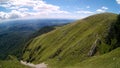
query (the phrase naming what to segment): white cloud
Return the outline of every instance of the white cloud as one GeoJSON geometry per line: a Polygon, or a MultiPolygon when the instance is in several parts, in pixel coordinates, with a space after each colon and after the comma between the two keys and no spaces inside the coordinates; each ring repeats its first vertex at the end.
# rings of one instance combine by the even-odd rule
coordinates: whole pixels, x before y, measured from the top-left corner
{"type": "Polygon", "coordinates": [[[98,9],[95,11],[100,12],[104,12],[106,11],[102,9],[98,9]]]}
{"type": "Polygon", "coordinates": [[[8,1],[9,0],[0,0],[0,3],[8,1]]]}
{"type": "Polygon", "coordinates": [[[48,9],[53,10],[57,10],[61,8],[59,6],[55,6],[50,4],[41,3],[41,5],[37,5],[34,7],[32,8],[37,11],[46,10],[50,10],[48,9]]]}
{"type": "Polygon", "coordinates": [[[120,4],[120,0],[116,0],[117,3],[120,4]]]}
{"type": "Polygon", "coordinates": [[[86,6],[86,8],[90,8],[90,6],[86,6]]]}
{"type": "Polygon", "coordinates": [[[9,7],[9,9],[13,10],[17,9],[21,9],[17,6],[11,6],[13,7],[9,7]]]}
{"type": "Polygon", "coordinates": [[[33,8],[33,10],[41,12],[46,12],[47,14],[52,13],[63,13],[68,14],[70,12],[66,11],[60,10],[60,7],[59,6],[55,6],[50,4],[45,5],[47,4],[43,3],[40,5],[38,5],[33,8]]]}
{"type": "Polygon", "coordinates": [[[8,19],[9,17],[9,15],[8,14],[4,12],[0,12],[0,17],[1,21],[3,19],[8,19]]]}
{"type": "Polygon", "coordinates": [[[55,14],[61,15],[61,14],[65,15],[63,14],[70,14],[70,12],[63,10],[62,11],[60,7],[55,5],[49,4],[42,0],[0,0],[1,2],[0,6],[5,8],[11,11],[9,12],[1,12],[0,15],[0,19],[7,19],[16,18],[31,17],[29,16],[38,17],[36,16],[41,17],[46,17],[44,16],[49,17],[50,17],[54,15],[54,17],[56,17],[55,14]]]}
{"type": "Polygon", "coordinates": [[[19,12],[15,10],[12,10],[12,11],[8,13],[4,12],[0,12],[0,18],[1,20],[6,19],[13,19],[23,17],[23,16],[24,15],[19,12]]]}
{"type": "Polygon", "coordinates": [[[27,8],[19,8],[21,9],[17,9],[22,12],[30,10],[27,8]]]}
{"type": "Polygon", "coordinates": [[[75,13],[86,14],[91,14],[95,12],[87,11],[78,11],[75,13]]]}
{"type": "Polygon", "coordinates": [[[107,11],[108,9],[108,8],[104,6],[102,7],[101,8],[96,10],[98,12],[102,13],[107,11]]]}
{"type": "Polygon", "coordinates": [[[103,6],[101,9],[106,10],[109,8],[103,6]]]}

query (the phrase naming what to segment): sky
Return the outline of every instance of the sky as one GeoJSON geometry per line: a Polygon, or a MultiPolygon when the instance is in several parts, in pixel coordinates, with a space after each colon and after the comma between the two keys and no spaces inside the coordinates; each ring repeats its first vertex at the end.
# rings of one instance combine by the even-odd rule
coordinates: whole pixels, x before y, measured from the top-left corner
{"type": "Polygon", "coordinates": [[[0,20],[6,20],[15,19],[19,19],[36,18],[56,18],[65,19],[63,18],[68,19],[80,19],[94,14],[107,12],[118,13],[116,14],[120,13],[120,0],[0,0],[0,20]]]}

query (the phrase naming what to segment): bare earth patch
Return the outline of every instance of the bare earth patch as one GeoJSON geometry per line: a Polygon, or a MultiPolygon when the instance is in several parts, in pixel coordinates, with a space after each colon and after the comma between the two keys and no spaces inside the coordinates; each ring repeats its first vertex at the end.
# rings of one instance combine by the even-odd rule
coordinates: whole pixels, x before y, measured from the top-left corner
{"type": "Polygon", "coordinates": [[[21,60],[20,63],[24,65],[28,66],[32,68],[47,68],[47,64],[43,63],[39,64],[36,64],[36,65],[32,63],[28,63],[21,60]]]}

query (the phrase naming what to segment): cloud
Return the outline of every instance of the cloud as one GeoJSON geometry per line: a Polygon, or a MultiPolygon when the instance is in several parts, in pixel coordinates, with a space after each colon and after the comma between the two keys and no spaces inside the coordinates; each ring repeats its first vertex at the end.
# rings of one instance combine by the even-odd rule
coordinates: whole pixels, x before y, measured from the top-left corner
{"type": "Polygon", "coordinates": [[[106,10],[109,8],[103,6],[101,9],[106,10]]]}
{"type": "Polygon", "coordinates": [[[0,12],[0,17],[1,21],[3,19],[8,19],[9,17],[9,15],[8,14],[4,12],[0,12]]]}
{"type": "Polygon", "coordinates": [[[106,11],[102,9],[98,9],[95,11],[100,12],[104,12],[106,11]]]}
{"type": "Polygon", "coordinates": [[[87,11],[78,11],[75,13],[86,14],[91,14],[95,12],[87,11]]]}
{"type": "Polygon", "coordinates": [[[107,12],[105,11],[109,9],[108,8],[104,6],[102,7],[101,8],[96,10],[98,12],[102,13],[103,12],[107,12]]]}
{"type": "Polygon", "coordinates": [[[90,6],[86,6],[86,8],[90,8],[90,6]]]}
{"type": "Polygon", "coordinates": [[[120,0],[116,0],[117,3],[120,4],[120,0]]]}
{"type": "Polygon", "coordinates": [[[60,10],[62,9],[58,6],[56,5],[49,4],[42,0],[0,0],[1,4],[0,2],[0,7],[2,7],[9,10],[9,12],[0,12],[0,19],[4,20],[5,19],[9,19],[20,18],[33,16],[34,17],[38,17],[36,16],[41,17],[51,17],[51,15],[59,14],[58,15],[64,14],[62,15],[66,14],[70,14],[70,12],[64,10],[60,10]]]}
{"type": "Polygon", "coordinates": [[[27,8],[22,8],[18,9],[19,11],[24,12],[30,10],[27,8]]]}
{"type": "Polygon", "coordinates": [[[19,12],[15,10],[12,10],[12,11],[8,13],[4,12],[0,12],[0,18],[1,20],[6,19],[13,19],[23,17],[24,15],[19,12]]]}
{"type": "Polygon", "coordinates": [[[9,0],[0,0],[0,4],[1,3],[8,1],[9,0]]]}
{"type": "Polygon", "coordinates": [[[55,6],[50,4],[45,5],[47,4],[43,3],[40,5],[38,5],[33,8],[34,11],[42,12],[46,12],[47,14],[52,13],[65,13],[66,14],[70,12],[66,11],[60,10],[60,7],[59,6],[55,6]]]}

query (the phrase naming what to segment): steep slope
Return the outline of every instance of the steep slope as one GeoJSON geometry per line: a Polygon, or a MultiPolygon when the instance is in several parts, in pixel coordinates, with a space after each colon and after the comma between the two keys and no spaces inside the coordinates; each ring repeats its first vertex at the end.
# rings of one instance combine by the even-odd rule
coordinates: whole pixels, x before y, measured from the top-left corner
{"type": "Polygon", "coordinates": [[[16,55],[17,57],[21,55],[21,51],[24,46],[25,41],[26,43],[27,36],[23,34],[25,33],[23,32],[19,32],[13,31],[15,32],[11,32],[5,33],[0,35],[0,59],[4,59],[9,55],[16,55]]]}
{"type": "Polygon", "coordinates": [[[9,56],[9,59],[2,61],[4,60],[0,60],[0,68],[30,68],[30,67],[23,65],[14,57],[13,56],[9,56]]]}
{"type": "MultiPolygon", "coordinates": [[[[14,55],[18,57],[21,57],[22,49],[24,48],[24,44],[29,40],[28,37],[32,35],[30,34],[32,34],[40,29],[41,29],[41,31],[45,28],[42,27],[47,26],[60,25],[64,25],[62,24],[70,22],[73,20],[59,19],[29,19],[25,20],[17,20],[3,21],[1,22],[0,20],[0,59],[7,59],[5,58],[9,55],[14,55]]],[[[44,32],[44,31],[42,32],[43,34],[44,32]]],[[[47,28],[46,29],[47,31],[47,28]]]]}
{"type": "Polygon", "coordinates": [[[22,65],[19,61],[15,60],[4,60],[6,61],[0,60],[0,68],[31,68],[24,65],[22,65]]]}
{"type": "Polygon", "coordinates": [[[47,33],[55,29],[56,26],[46,26],[42,28],[35,32],[31,35],[29,37],[30,40],[35,38],[36,37],[41,35],[45,33],[47,33]]]}
{"type": "Polygon", "coordinates": [[[70,67],[66,67],[69,68],[120,68],[120,48],[118,48],[114,50],[109,53],[107,53],[103,55],[99,56],[95,56],[89,59],[75,65],[70,67]]]}
{"type": "Polygon", "coordinates": [[[55,68],[53,67],[57,68],[58,66],[58,68],[70,66],[73,66],[78,63],[88,59],[93,56],[97,55],[101,55],[105,53],[109,52],[114,49],[120,46],[119,43],[120,39],[118,38],[120,34],[119,31],[119,22],[117,22],[118,18],[119,18],[117,14],[107,13],[101,13],[103,14],[99,14],[91,16],[81,20],[77,21],[76,22],[62,27],[57,29],[50,32],[37,37],[31,42],[28,44],[27,45],[26,49],[24,49],[23,61],[24,60],[29,62],[38,63],[42,62],[46,62],[48,63],[50,67],[55,68]]]}

